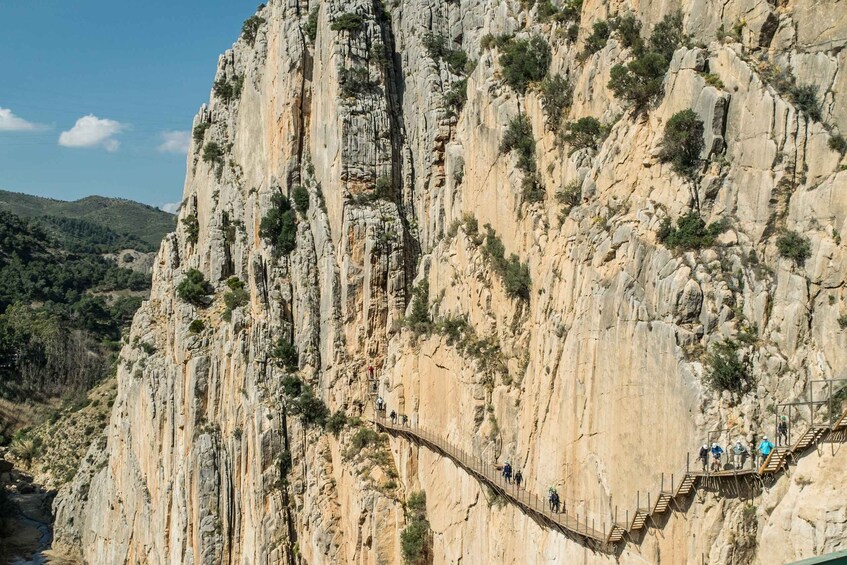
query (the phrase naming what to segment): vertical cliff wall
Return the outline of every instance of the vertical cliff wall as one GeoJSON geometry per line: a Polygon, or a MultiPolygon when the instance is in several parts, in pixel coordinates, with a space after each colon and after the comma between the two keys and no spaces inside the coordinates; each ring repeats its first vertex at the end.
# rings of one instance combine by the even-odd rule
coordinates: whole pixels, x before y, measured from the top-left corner
{"type": "MultiPolygon", "coordinates": [[[[401,561],[399,533],[405,526],[404,501],[412,491],[425,490],[435,563],[614,561],[538,525],[513,508],[492,503],[480,485],[446,460],[396,439],[372,441],[358,422],[331,431],[314,424],[286,376],[293,371],[331,410],[367,419],[373,412],[366,367],[375,366],[380,394],[395,408],[471,452],[513,461],[537,493],[554,484],[580,514],[607,519],[616,505],[633,506],[637,491],[657,488],[659,474],[674,472],[711,430],[723,430],[720,440],[752,439],[773,421],[769,406],[799,397],[810,379],[842,377],[845,364],[844,224],[847,213],[847,172],[835,138],[847,128],[843,2],[696,2],[690,5],[588,1],[581,5],[552,3],[559,17],[546,17],[547,1],[275,0],[259,10],[233,48],[220,57],[211,101],[197,113],[178,230],[164,241],[155,266],[153,292],[136,317],[120,358],[118,395],[109,426],[57,503],[56,547],[93,563],[385,563],[401,561]],[[643,24],[642,36],[679,8],[687,37],[673,53],[660,98],[645,112],[635,113],[607,87],[611,68],[635,57],[616,31],[594,54],[585,50],[595,23],[629,11],[643,24]],[[549,75],[561,74],[574,88],[563,120],[598,117],[608,133],[594,148],[573,149],[550,124],[550,106],[536,85],[521,94],[505,82],[500,34],[544,38],[552,50],[549,75]],[[704,124],[702,161],[693,182],[660,159],[663,131],[673,115],[690,107],[704,124]],[[717,392],[706,383],[708,351],[731,338],[749,364],[750,384],[739,393],[717,392]],[[671,249],[660,237],[666,218],[675,221],[696,205],[707,223],[722,221],[726,229],[700,250],[671,249]],[[535,143],[535,184],[502,144],[509,122],[525,114],[535,143]],[[780,83],[786,72],[816,90],[821,112],[812,118],[780,83]],[[285,229],[295,235],[290,253],[262,220],[280,209],[280,194],[294,201],[285,229]],[[525,268],[532,285],[515,290],[493,252],[497,240],[525,268]],[[806,262],[782,257],[776,241],[790,230],[810,240],[806,262]],[[192,302],[176,290],[194,268],[209,281],[208,297],[192,302]],[[402,324],[418,303],[432,324],[402,324]],[[279,343],[295,345],[296,367],[279,359],[279,343]]],[[[838,475],[839,454],[821,453],[798,477],[784,477],[751,506],[709,493],[617,557],[623,562],[767,562],[831,550],[844,543],[843,494],[826,490],[838,475]],[[817,512],[798,503],[802,489],[814,489],[817,512]]]]}

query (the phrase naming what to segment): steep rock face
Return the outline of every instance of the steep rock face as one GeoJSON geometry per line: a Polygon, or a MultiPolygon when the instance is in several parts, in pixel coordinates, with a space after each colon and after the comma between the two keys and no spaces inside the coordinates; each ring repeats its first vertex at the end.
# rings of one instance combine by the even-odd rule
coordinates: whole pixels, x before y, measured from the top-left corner
{"type": "MultiPolygon", "coordinates": [[[[57,499],[56,547],[92,562],[169,563],[380,563],[401,561],[399,534],[405,524],[403,501],[412,491],[425,489],[435,562],[524,562],[615,561],[536,524],[514,508],[488,500],[486,490],[447,460],[397,439],[367,445],[355,424],[334,435],[308,423],[285,389],[285,367],[271,355],[279,340],[296,345],[299,375],[331,409],[366,418],[373,414],[366,368],[374,365],[387,404],[469,452],[514,462],[536,493],[556,484],[570,509],[605,522],[616,508],[634,508],[637,493],[658,488],[660,474],[677,472],[710,430],[721,430],[720,441],[755,438],[772,419],[767,407],[799,397],[811,379],[839,377],[845,364],[843,245],[847,176],[829,142],[836,128],[847,129],[841,11],[801,0],[780,6],[739,0],[718,5],[706,0],[682,8],[690,43],[674,53],[660,102],[646,114],[632,115],[607,88],[610,68],[632,56],[614,35],[597,54],[578,57],[593,23],[626,7],[599,1],[583,4],[578,42],[567,40],[568,22],[546,22],[518,1],[274,1],[263,8],[253,45],[244,37],[220,58],[216,81],[242,87],[232,100],[217,91],[194,119],[204,138],[190,153],[180,229],[164,241],[155,265],[153,293],[137,316],[120,360],[118,394],[104,444],[95,444],[75,480],[57,499]],[[567,76],[575,89],[567,120],[595,115],[611,128],[597,150],[570,151],[547,126],[546,106],[535,88],[520,96],[503,82],[498,49],[480,47],[488,33],[541,34],[552,45],[551,71],[567,76]],[[703,175],[687,182],[657,158],[665,125],[676,112],[691,107],[704,123],[703,175]],[[705,382],[704,352],[721,340],[741,337],[754,382],[744,394],[716,393],[705,382]],[[664,218],[677,219],[698,201],[705,220],[728,222],[716,245],[699,251],[673,252],[656,237],[664,218]],[[521,112],[531,122],[543,200],[528,202],[515,156],[500,151],[506,125],[521,112]],[[260,227],[279,194],[292,195],[298,186],[308,191],[308,209],[297,203],[295,249],[282,255],[260,227]],[[822,122],[811,120],[766,81],[780,65],[819,89],[822,122]],[[495,233],[528,267],[532,285],[523,300],[509,294],[488,252],[495,233]],[[399,324],[422,281],[429,283],[428,315],[441,323],[423,333],[399,324]],[[209,305],[197,306],[178,298],[176,288],[191,268],[202,270],[214,289],[209,305]],[[809,236],[811,255],[802,266],[780,256],[775,240],[786,228],[809,236]],[[430,56],[427,33],[443,34],[452,49],[463,48],[476,63],[462,70],[430,56]],[[224,303],[230,277],[245,281],[249,299],[232,309],[224,303]],[[580,190],[573,208],[562,213],[554,194],[569,185],[580,190]],[[467,101],[458,113],[450,95],[467,72],[467,101]],[[738,29],[735,43],[714,41],[719,27],[738,29]]],[[[771,561],[835,549],[847,534],[835,511],[847,501],[828,487],[838,479],[837,456],[803,463],[802,477],[782,477],[750,510],[742,501],[707,494],[619,556],[623,563],[771,561]]],[[[650,31],[671,9],[661,2],[628,5],[650,31]]]]}

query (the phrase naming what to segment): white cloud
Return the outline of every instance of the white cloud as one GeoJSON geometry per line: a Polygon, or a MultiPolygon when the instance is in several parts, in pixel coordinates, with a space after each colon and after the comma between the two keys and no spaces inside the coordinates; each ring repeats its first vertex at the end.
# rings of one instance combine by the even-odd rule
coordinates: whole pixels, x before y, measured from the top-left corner
{"type": "Polygon", "coordinates": [[[126,125],[110,119],[100,119],[93,115],[88,115],[78,119],[73,127],[69,130],[61,133],[59,139],[59,145],[67,147],[92,147],[101,146],[108,151],[115,152],[121,143],[112,137],[125,129],[126,125]]]}
{"type": "Polygon", "coordinates": [[[191,131],[166,131],[161,134],[163,141],[158,147],[159,151],[181,154],[187,154],[190,148],[191,140],[191,131]]]}
{"type": "Polygon", "coordinates": [[[172,203],[166,203],[159,206],[160,209],[164,211],[169,213],[176,214],[179,210],[181,203],[179,202],[172,203]]]}
{"type": "Polygon", "coordinates": [[[43,129],[43,126],[28,121],[17,116],[9,109],[0,107],[0,131],[33,131],[43,129]]]}

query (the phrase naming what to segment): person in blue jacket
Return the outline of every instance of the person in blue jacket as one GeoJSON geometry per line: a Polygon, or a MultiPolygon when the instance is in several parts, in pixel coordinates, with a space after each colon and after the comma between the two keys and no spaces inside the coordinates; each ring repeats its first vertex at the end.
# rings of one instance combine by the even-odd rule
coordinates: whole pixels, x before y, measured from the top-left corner
{"type": "Polygon", "coordinates": [[[758,449],[764,459],[770,454],[775,447],[773,443],[768,440],[767,436],[764,436],[758,447],[758,449]]]}
{"type": "Polygon", "coordinates": [[[712,471],[721,471],[721,457],[724,451],[716,442],[713,443],[711,448],[712,464],[712,471]]]}

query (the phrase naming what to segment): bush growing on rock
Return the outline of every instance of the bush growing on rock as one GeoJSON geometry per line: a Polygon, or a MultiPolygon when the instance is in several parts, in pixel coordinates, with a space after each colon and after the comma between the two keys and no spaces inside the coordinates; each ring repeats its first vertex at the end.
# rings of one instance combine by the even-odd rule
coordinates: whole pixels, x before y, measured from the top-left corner
{"type": "Polygon", "coordinates": [[[684,251],[703,249],[714,245],[717,236],[728,228],[723,221],[712,223],[708,227],[697,212],[692,210],[677,219],[676,228],[672,224],[670,218],[665,217],[659,229],[658,240],[669,248],[684,251]]]}
{"type": "Polygon", "coordinates": [[[303,382],[297,377],[293,375],[287,375],[281,379],[281,385],[282,391],[285,396],[293,399],[299,397],[303,390],[303,382]]]}
{"type": "Polygon", "coordinates": [[[569,214],[573,207],[579,205],[581,196],[581,182],[578,180],[574,180],[556,193],[556,200],[561,206],[561,220],[569,214]]]}
{"type": "Polygon", "coordinates": [[[326,430],[331,433],[337,438],[348,422],[348,418],[343,410],[337,411],[328,418],[326,424],[326,430]]]}
{"type": "Polygon", "coordinates": [[[654,28],[650,38],[650,50],[663,56],[668,66],[673,57],[674,52],[685,42],[686,38],[683,32],[683,20],[681,12],[678,11],[671,14],[666,15],[654,28]]]}
{"type": "Polygon", "coordinates": [[[464,74],[469,60],[467,54],[461,49],[452,48],[448,46],[448,38],[444,35],[440,33],[427,33],[423,38],[422,43],[430,58],[436,61],[444,61],[453,74],[464,74]]]}
{"type": "Polygon", "coordinates": [[[211,127],[211,123],[207,122],[202,122],[195,126],[192,133],[194,142],[200,145],[203,141],[205,136],[205,132],[211,127]]]}
{"type": "Polygon", "coordinates": [[[409,315],[405,319],[405,325],[411,329],[415,334],[426,334],[430,332],[432,327],[432,320],[429,311],[429,282],[425,279],[419,282],[414,288],[412,294],[412,309],[409,315]]]}
{"type": "Polygon", "coordinates": [[[314,395],[314,393],[310,387],[303,387],[301,394],[291,405],[294,413],[300,415],[306,425],[325,426],[329,414],[329,410],[325,403],[319,398],[314,395]]]}
{"type": "Polygon", "coordinates": [[[678,12],[667,16],[655,26],[649,42],[649,50],[640,49],[636,54],[636,58],[626,65],[615,65],[611,70],[608,86],[616,97],[631,104],[635,113],[643,112],[662,95],[664,76],[668,69],[674,52],[685,40],[682,28],[682,14],[678,12]]]}
{"type": "Polygon", "coordinates": [[[342,14],[331,23],[330,29],[334,31],[355,32],[361,30],[364,24],[364,19],[358,14],[348,12],[342,14]]]}
{"type": "Polygon", "coordinates": [[[295,214],[287,197],[278,193],[272,196],[271,207],[261,221],[259,234],[274,247],[274,251],[284,256],[288,255],[295,249],[296,233],[296,221],[295,214]]]}
{"type": "Polygon", "coordinates": [[[201,306],[208,304],[208,296],[213,292],[213,288],[207,280],[202,272],[194,268],[187,271],[184,279],[177,285],[177,294],[180,299],[186,302],[201,306]]]}
{"type": "Polygon", "coordinates": [[[228,103],[239,98],[243,87],[244,77],[242,76],[237,76],[231,82],[224,77],[215,81],[213,88],[214,94],[225,103],[228,103]]]}
{"type": "Polygon", "coordinates": [[[242,32],[241,36],[251,47],[254,46],[258,33],[258,29],[266,20],[258,15],[254,15],[244,21],[242,28],[242,32]]]}
{"type": "Polygon", "coordinates": [[[747,364],[739,355],[739,346],[734,340],[725,340],[714,345],[706,360],[707,368],[706,376],[708,383],[718,390],[727,390],[731,392],[741,392],[749,382],[750,378],[747,364]]]}
{"type": "Polygon", "coordinates": [[[467,79],[466,78],[453,82],[449,90],[445,95],[445,104],[448,110],[448,114],[451,116],[456,116],[460,114],[467,100],[467,79]]]}
{"type": "Polygon", "coordinates": [[[843,135],[839,134],[833,134],[828,141],[828,145],[830,149],[839,153],[843,156],[847,151],[847,140],[843,135]]]}
{"type": "Polygon", "coordinates": [[[304,30],[305,34],[313,44],[316,40],[318,29],[319,11],[321,6],[317,5],[312,8],[309,14],[304,30]]]}
{"type": "Polygon", "coordinates": [[[221,164],[222,162],[224,152],[222,147],[217,142],[211,141],[204,146],[202,158],[204,162],[211,163],[221,164]]]}
{"type": "Polygon", "coordinates": [[[607,137],[610,130],[597,119],[593,117],[584,117],[574,122],[567,122],[563,129],[562,140],[570,145],[573,152],[582,149],[588,148],[596,151],[602,142],[607,137]]]}
{"type": "Polygon", "coordinates": [[[644,42],[640,35],[642,24],[633,14],[627,14],[617,18],[610,22],[620,41],[623,47],[631,49],[636,55],[640,55],[643,51],[644,47],[644,42]]]}
{"type": "Polygon", "coordinates": [[[531,283],[528,265],[522,264],[516,254],[511,254],[507,260],[505,254],[505,248],[501,240],[496,234],[489,224],[485,224],[486,232],[483,253],[490,262],[493,269],[500,277],[508,296],[528,301],[531,283]]]}
{"type": "Polygon", "coordinates": [[[500,56],[499,61],[504,79],[508,85],[521,94],[525,94],[529,83],[541,81],[546,75],[551,61],[551,51],[547,42],[540,36],[535,35],[529,39],[516,40],[512,39],[507,40],[501,48],[503,52],[500,56]]]}
{"type": "Polygon", "coordinates": [[[301,185],[296,185],[292,191],[292,199],[297,210],[305,214],[309,208],[310,199],[308,190],[301,185]]]}
{"type": "Polygon", "coordinates": [[[198,243],[199,239],[199,222],[196,214],[191,213],[181,220],[186,230],[186,240],[188,243],[193,245],[198,243]]]}
{"type": "Polygon", "coordinates": [[[792,260],[799,266],[803,266],[806,259],[810,257],[811,253],[811,249],[810,242],[808,238],[794,231],[787,231],[778,238],[776,243],[781,256],[792,260]]]}
{"type": "Polygon", "coordinates": [[[281,367],[288,371],[294,372],[298,370],[299,366],[299,356],[297,350],[293,344],[284,338],[280,338],[276,343],[271,353],[271,355],[281,367]]]}
{"type": "Polygon", "coordinates": [[[190,323],[189,328],[190,333],[195,334],[202,332],[205,328],[205,323],[199,319],[195,319],[190,323]]]}
{"type": "Polygon", "coordinates": [[[585,44],[585,48],[581,56],[582,59],[586,59],[591,55],[603,49],[606,45],[611,33],[608,22],[604,20],[601,20],[594,23],[592,29],[592,33],[586,39],[585,44]]]}
{"type": "Polygon", "coordinates": [[[704,124],[693,110],[687,109],[673,115],[666,125],[659,157],[662,162],[670,162],[674,171],[683,176],[694,178],[701,162],[700,155],[704,147],[704,124]]]}
{"type": "Polygon", "coordinates": [[[563,117],[572,104],[573,96],[573,89],[568,79],[558,74],[545,77],[541,83],[540,88],[540,94],[546,116],[546,122],[547,128],[551,131],[557,131],[561,123],[563,117]]]}
{"type": "Polygon", "coordinates": [[[339,84],[342,98],[355,98],[361,95],[372,93],[376,90],[378,84],[370,78],[370,74],[367,68],[361,67],[339,68],[339,84]]]}
{"type": "Polygon", "coordinates": [[[401,533],[401,551],[405,562],[410,565],[419,565],[427,562],[429,552],[428,541],[429,524],[426,518],[426,497],[423,491],[411,494],[406,505],[406,512],[407,526],[401,533]]]}
{"type": "Polygon", "coordinates": [[[816,86],[809,84],[804,85],[795,85],[790,88],[790,95],[792,100],[804,114],[808,115],[812,120],[821,121],[822,116],[820,104],[818,97],[818,90],[816,86]]]}
{"type": "Polygon", "coordinates": [[[224,301],[226,308],[224,315],[224,319],[228,321],[231,316],[232,311],[248,304],[250,295],[244,288],[244,282],[237,277],[232,277],[226,281],[230,290],[224,294],[224,301]]]}
{"type": "Polygon", "coordinates": [[[630,62],[626,66],[618,64],[611,69],[608,86],[615,96],[623,101],[630,103],[636,113],[646,110],[663,92],[663,79],[668,67],[667,61],[660,53],[650,52],[630,62]]]}
{"type": "Polygon", "coordinates": [[[507,128],[500,146],[501,153],[509,153],[513,151],[517,152],[518,160],[517,165],[519,169],[526,173],[534,173],[536,169],[535,160],[535,155],[536,143],[533,136],[531,123],[525,114],[519,114],[512,119],[507,128]]]}

